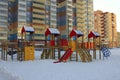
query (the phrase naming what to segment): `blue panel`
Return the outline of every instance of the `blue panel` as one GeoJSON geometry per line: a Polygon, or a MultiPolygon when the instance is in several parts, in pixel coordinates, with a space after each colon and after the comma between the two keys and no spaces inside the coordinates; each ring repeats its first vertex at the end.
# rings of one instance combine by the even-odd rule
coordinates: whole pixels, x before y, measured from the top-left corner
{"type": "Polygon", "coordinates": [[[9,1],[8,0],[8,5],[9,7],[13,7],[18,5],[18,0],[13,1],[15,2],[9,1]]]}
{"type": "Polygon", "coordinates": [[[32,22],[32,17],[33,19],[32,14],[32,12],[27,12],[27,19],[26,17],[27,21],[26,19],[27,22],[32,22]]]}
{"type": "Polygon", "coordinates": [[[62,26],[66,25],[66,15],[64,16],[58,17],[58,23],[57,21],[58,25],[58,26],[62,26]]]}
{"type": "Polygon", "coordinates": [[[33,3],[31,1],[27,1],[26,5],[27,3],[27,7],[32,7],[33,3]]]}
{"type": "Polygon", "coordinates": [[[47,38],[48,41],[50,41],[50,35],[48,35],[47,38]]]}
{"type": "Polygon", "coordinates": [[[9,12],[8,15],[8,21],[9,23],[13,23],[17,21],[18,21],[18,12],[12,13],[9,12]]]}
{"type": "MultiPolygon", "coordinates": [[[[13,24],[13,23],[18,21],[18,9],[17,8],[18,4],[18,0],[14,0],[14,2],[8,0],[8,9],[9,7],[8,12],[8,22],[9,24],[13,24]],[[12,9],[16,10],[14,12],[10,10],[12,9]]],[[[13,40],[17,40],[17,33],[13,34],[9,34],[8,36],[8,40],[12,41],[13,40]]],[[[16,25],[15,25],[16,27],[18,26],[16,25]]]]}
{"type": "Polygon", "coordinates": [[[46,35],[44,34],[34,34],[34,36],[39,36],[44,37],[46,35]]]}
{"type": "Polygon", "coordinates": [[[66,6],[64,6],[60,8],[57,8],[57,13],[58,13],[66,11],[66,6]]]}
{"type": "Polygon", "coordinates": [[[76,26],[77,22],[76,24],[77,20],[76,22],[76,17],[74,17],[73,20],[73,26],[76,26]]]}
{"type": "Polygon", "coordinates": [[[76,8],[73,8],[73,13],[76,12],[76,8]]]}
{"type": "Polygon", "coordinates": [[[50,10],[50,6],[46,6],[46,10],[50,11],[48,10],[50,10]]]}
{"type": "Polygon", "coordinates": [[[73,36],[73,40],[76,40],[77,39],[76,36],[73,36]]]}
{"type": "Polygon", "coordinates": [[[8,40],[11,40],[9,41],[13,40],[17,40],[17,34],[11,34],[8,36],[8,40]]]}
{"type": "Polygon", "coordinates": [[[66,39],[68,37],[66,35],[62,35],[61,37],[62,39],[66,39]]]}

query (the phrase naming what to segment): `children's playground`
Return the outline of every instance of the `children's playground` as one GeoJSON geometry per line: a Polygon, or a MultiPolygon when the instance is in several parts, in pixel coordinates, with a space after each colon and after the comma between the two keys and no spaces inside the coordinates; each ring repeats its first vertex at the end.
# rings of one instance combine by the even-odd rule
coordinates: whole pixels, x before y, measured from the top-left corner
{"type": "Polygon", "coordinates": [[[72,29],[68,35],[69,39],[63,38],[62,39],[61,34],[59,30],[55,28],[47,28],[45,32],[45,43],[42,47],[41,44],[35,44],[34,35],[34,29],[31,27],[27,26],[23,26],[21,30],[21,39],[19,39],[15,41],[1,41],[0,48],[1,46],[1,59],[7,61],[8,59],[8,55],[12,56],[11,57],[11,60],[14,60],[14,54],[18,54],[16,56],[18,61],[23,61],[34,60],[35,58],[35,50],[41,50],[42,53],[39,55],[39,59],[41,60],[48,59],[56,60],[53,63],[67,62],[69,59],[69,61],[82,62],[92,62],[92,61],[97,59],[97,58],[101,59],[108,58],[111,54],[110,50],[106,46],[101,43],[100,37],[101,37],[99,33],[92,31],[88,34],[88,43],[86,46],[84,40],[84,36],[85,34],[79,30],[75,29],[72,29]],[[97,51],[99,51],[99,55],[95,55],[98,54],[97,51]]]}

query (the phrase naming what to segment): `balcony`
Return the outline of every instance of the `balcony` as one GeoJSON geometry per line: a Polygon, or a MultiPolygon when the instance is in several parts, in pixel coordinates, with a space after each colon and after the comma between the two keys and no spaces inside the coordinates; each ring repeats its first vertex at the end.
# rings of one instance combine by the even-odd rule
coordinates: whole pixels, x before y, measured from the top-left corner
{"type": "Polygon", "coordinates": [[[24,1],[19,1],[19,5],[20,4],[26,5],[26,2],[24,1]]]}
{"type": "Polygon", "coordinates": [[[35,9],[33,9],[33,12],[40,12],[45,14],[45,10],[35,9]]]}
{"type": "Polygon", "coordinates": [[[33,20],[33,23],[38,23],[45,24],[45,23],[44,19],[43,21],[39,20],[33,20]]]}
{"type": "Polygon", "coordinates": [[[57,9],[55,8],[51,8],[51,12],[52,11],[56,13],[57,11],[57,9]]]}
{"type": "Polygon", "coordinates": [[[39,7],[45,9],[45,5],[35,4],[33,4],[33,7],[39,7]]]}
{"type": "Polygon", "coordinates": [[[19,7],[18,10],[22,10],[26,11],[26,8],[24,7],[19,7]]]}
{"type": "Polygon", "coordinates": [[[51,21],[55,21],[55,23],[57,19],[56,18],[52,18],[51,16],[51,21]]]}
{"type": "Polygon", "coordinates": [[[6,2],[2,2],[1,0],[0,5],[8,5],[8,3],[6,2]]]}

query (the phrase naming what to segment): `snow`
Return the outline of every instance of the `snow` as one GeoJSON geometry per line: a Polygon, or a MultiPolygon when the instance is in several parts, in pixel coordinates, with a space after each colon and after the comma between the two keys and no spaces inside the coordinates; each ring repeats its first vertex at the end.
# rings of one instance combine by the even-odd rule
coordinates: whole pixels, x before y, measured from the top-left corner
{"type": "Polygon", "coordinates": [[[34,32],[34,31],[33,27],[29,26],[24,26],[25,32],[34,32]]]}
{"type": "Polygon", "coordinates": [[[120,62],[120,49],[118,48],[113,48],[115,49],[110,49],[110,50],[112,54],[107,60],[106,58],[103,60],[104,59],[100,60],[99,61],[98,57],[97,55],[97,60],[93,60],[92,62],[83,63],[79,61],[79,62],[72,61],[68,61],[65,63],[56,63],[58,64],[52,63],[57,60],[53,60],[50,59],[46,60],[39,60],[40,54],[40,52],[38,51],[34,52],[36,53],[36,59],[33,61],[24,61],[22,62],[14,60],[12,62],[11,60],[5,61],[0,60],[0,80],[120,80],[120,62]]]}
{"type": "Polygon", "coordinates": [[[59,34],[61,33],[57,30],[59,29],[53,28],[48,28],[48,29],[50,32],[50,34],[59,34]]]}
{"type": "Polygon", "coordinates": [[[77,34],[78,35],[83,35],[83,33],[79,30],[74,30],[77,34]]]}

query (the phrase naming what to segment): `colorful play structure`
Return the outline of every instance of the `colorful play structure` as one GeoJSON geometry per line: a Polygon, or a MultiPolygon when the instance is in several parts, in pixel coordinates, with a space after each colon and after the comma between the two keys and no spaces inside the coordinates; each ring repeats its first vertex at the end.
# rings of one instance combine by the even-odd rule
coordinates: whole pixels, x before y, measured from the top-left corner
{"type": "MultiPolygon", "coordinates": [[[[43,48],[43,50],[41,55],[41,59],[55,59],[57,54],[58,60],[58,61],[53,62],[55,63],[62,62],[66,62],[69,58],[71,62],[73,58],[75,58],[77,62],[79,58],[81,62],[88,62],[92,61],[92,55],[90,54],[90,50],[86,48],[85,49],[83,38],[84,40],[84,35],[81,31],[74,29],[70,32],[70,39],[69,41],[66,39],[60,37],[60,33],[57,29],[53,28],[48,28],[45,33],[45,39],[46,37],[45,46],[41,48],[43,48]],[[82,38],[81,43],[81,47],[79,47],[78,38],[82,37],[80,38],[82,38]],[[64,50],[65,51],[63,55],[61,57],[61,50],[64,50]],[[58,52],[55,51],[57,50],[58,52]]],[[[89,40],[91,38],[93,38],[93,59],[96,59],[96,52],[98,48],[99,48],[99,59],[101,59],[101,51],[103,51],[103,47],[100,47],[101,44],[100,43],[100,35],[96,32],[91,31],[88,36],[89,40]],[[99,45],[98,43],[99,47],[97,47],[96,46],[96,39],[99,38],[99,45]]],[[[109,52],[107,53],[111,52],[108,50],[108,48],[105,49],[104,47],[105,50],[107,49],[109,52]]]]}
{"type": "Polygon", "coordinates": [[[45,32],[45,45],[43,46],[35,45],[34,40],[34,31],[33,27],[27,26],[23,26],[21,30],[21,38],[14,42],[4,41],[1,42],[1,59],[3,60],[7,60],[7,56],[8,54],[11,55],[11,59],[13,60],[13,55],[16,54],[17,54],[17,60],[21,61],[34,60],[35,56],[34,55],[35,48],[38,47],[43,50],[40,56],[40,59],[53,59],[57,60],[53,63],[66,62],[68,60],[73,61],[90,62],[92,61],[92,59],[96,59],[96,51],[99,50],[99,59],[101,59],[101,51],[103,54],[103,58],[108,57],[109,57],[111,53],[108,48],[101,44],[100,39],[100,34],[96,32],[92,31],[88,34],[89,42],[90,43],[91,41],[89,40],[93,40],[93,45],[91,50],[90,48],[90,44],[88,48],[85,47],[84,42],[84,34],[79,30],[74,29],[70,32],[69,37],[69,39],[63,38],[61,38],[61,35],[58,29],[54,28],[47,28],[45,32]],[[93,51],[93,54],[90,52],[93,51]],[[64,55],[63,53],[64,50],[64,55]],[[90,38],[94,38],[92,39],[90,38]],[[78,41],[79,39],[79,43],[78,41]],[[93,58],[92,57],[93,55],[93,58]]]}
{"type": "Polygon", "coordinates": [[[33,38],[34,30],[32,27],[24,26],[23,25],[21,32],[21,39],[14,41],[1,41],[1,46],[0,44],[1,50],[1,59],[3,60],[7,60],[8,59],[8,55],[7,57],[8,53],[10,55],[12,60],[13,60],[13,55],[16,54],[17,54],[17,60],[23,61],[30,60],[34,60],[34,38],[33,40],[34,36],[33,38]]]}
{"type": "Polygon", "coordinates": [[[71,31],[70,34],[70,41],[68,46],[70,46],[68,48],[63,55],[58,61],[54,62],[55,63],[62,62],[66,62],[68,58],[69,60],[69,57],[71,61],[72,59],[73,51],[75,54],[76,61],[78,61],[78,55],[79,55],[82,62],[88,62],[92,61],[91,55],[88,53],[87,49],[84,48],[83,43],[81,48],[78,47],[77,37],[78,38],[82,36],[82,44],[83,42],[83,36],[84,36],[82,32],[78,30],[75,30],[75,29],[71,31]]]}
{"type": "Polygon", "coordinates": [[[18,44],[18,46],[19,50],[17,55],[17,59],[21,61],[32,60],[34,60],[34,49],[35,51],[34,46],[34,38],[33,34],[34,36],[34,31],[33,27],[23,26],[21,30],[21,39],[19,39],[18,44]]]}

